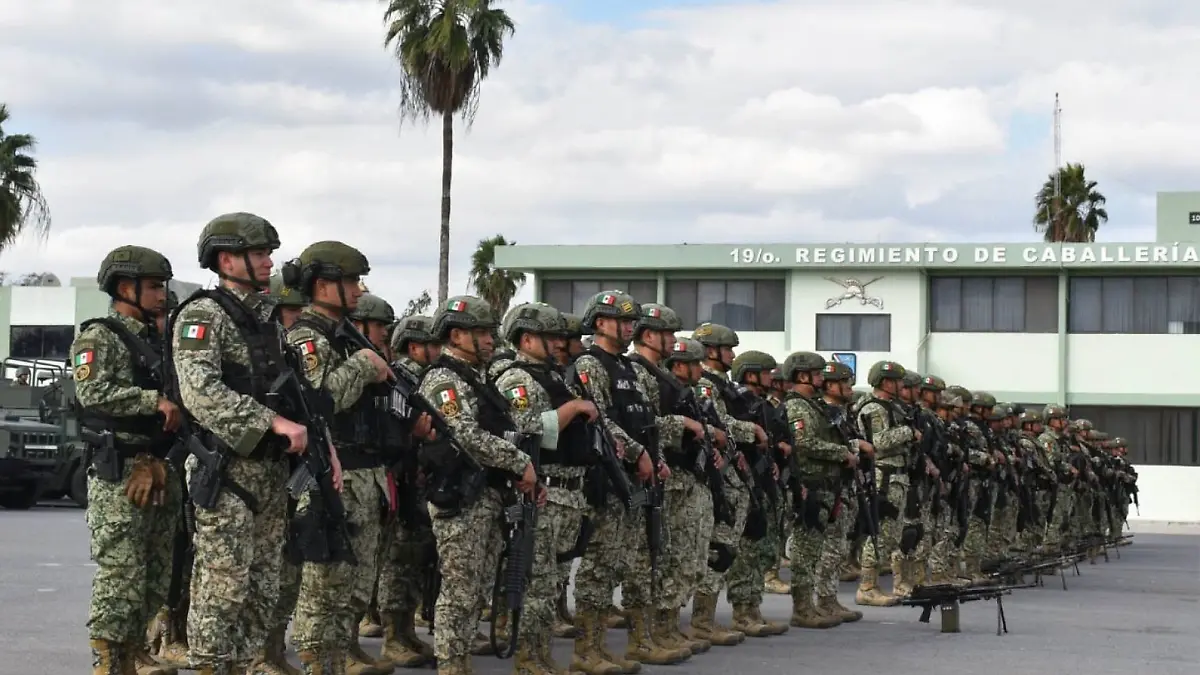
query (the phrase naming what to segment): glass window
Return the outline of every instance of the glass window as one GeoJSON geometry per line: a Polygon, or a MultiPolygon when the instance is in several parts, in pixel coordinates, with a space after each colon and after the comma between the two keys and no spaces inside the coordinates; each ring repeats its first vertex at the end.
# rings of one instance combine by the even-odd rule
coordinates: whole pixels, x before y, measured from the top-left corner
{"type": "Polygon", "coordinates": [[[1200,466],[1200,408],[1178,407],[1092,406],[1071,406],[1070,413],[1073,418],[1087,418],[1112,437],[1123,437],[1128,443],[1128,458],[1133,464],[1185,466],[1200,466]]]}
{"type": "Polygon", "coordinates": [[[706,322],[720,323],[738,331],[783,331],[785,310],[785,285],[783,280],[734,281],[716,280],[681,280],[668,280],[666,290],[666,304],[677,312],[685,330],[706,322]]]}
{"type": "Polygon", "coordinates": [[[1070,279],[1068,300],[1069,332],[1076,333],[1153,334],[1200,334],[1200,276],[1133,276],[1129,277],[1083,277],[1070,279]]]}
{"type": "Polygon", "coordinates": [[[656,302],[657,296],[657,281],[653,279],[615,280],[552,280],[542,281],[542,301],[553,306],[561,311],[582,315],[588,302],[594,296],[602,290],[619,290],[630,294],[640,303],[656,302]]]}
{"type": "Polygon", "coordinates": [[[40,359],[64,361],[68,358],[70,348],[75,336],[75,326],[13,326],[10,331],[10,357],[22,359],[40,359]]]}
{"type": "Polygon", "coordinates": [[[816,318],[816,342],[818,351],[833,352],[890,352],[890,315],[819,314],[816,318]]]}
{"type": "Polygon", "coordinates": [[[930,280],[930,330],[937,332],[1008,332],[1053,333],[1058,331],[1058,277],[973,277],[935,277],[930,280]]]}

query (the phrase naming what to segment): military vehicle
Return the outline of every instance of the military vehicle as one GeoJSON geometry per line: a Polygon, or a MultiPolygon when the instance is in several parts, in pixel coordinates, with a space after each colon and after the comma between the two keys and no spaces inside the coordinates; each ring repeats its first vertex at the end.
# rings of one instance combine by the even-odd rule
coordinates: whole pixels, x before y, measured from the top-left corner
{"type": "Polygon", "coordinates": [[[29,509],[40,499],[58,498],[67,495],[82,506],[86,505],[86,469],[82,466],[83,445],[78,438],[78,429],[71,413],[74,403],[74,384],[63,362],[30,361],[7,359],[2,364],[4,373],[13,375],[14,379],[0,380],[0,507],[11,509],[29,509]]]}

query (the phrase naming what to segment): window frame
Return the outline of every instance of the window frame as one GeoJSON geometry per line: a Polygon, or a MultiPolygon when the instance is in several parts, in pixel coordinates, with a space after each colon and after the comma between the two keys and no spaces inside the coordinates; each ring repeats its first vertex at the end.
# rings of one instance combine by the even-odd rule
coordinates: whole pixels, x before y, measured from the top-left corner
{"type": "Polygon", "coordinates": [[[664,290],[664,303],[676,311],[686,331],[703,323],[699,314],[700,284],[722,283],[724,302],[728,304],[730,283],[753,283],[753,299],[750,308],[752,318],[750,328],[721,321],[737,332],[784,332],[787,320],[787,277],[766,276],[748,276],[735,278],[723,277],[680,276],[666,278],[664,290]],[[778,299],[766,297],[762,303],[759,298],[778,292],[778,299]],[[681,293],[688,297],[685,301],[678,297],[681,293]],[[679,284],[690,285],[690,289],[686,289],[679,284]]]}
{"type": "Polygon", "coordinates": [[[814,322],[814,343],[818,352],[849,352],[890,353],[892,337],[892,315],[888,313],[836,313],[827,312],[816,314],[814,322]],[[824,344],[822,340],[822,320],[828,318],[849,318],[851,322],[851,336],[852,348],[830,347],[824,344]],[[862,346],[862,325],[863,319],[886,319],[886,338],[887,344],[885,349],[870,349],[862,346]]]}
{"type": "MultiPolygon", "coordinates": [[[[1193,324],[1194,332],[1172,333],[1169,328],[1174,322],[1172,309],[1176,302],[1171,294],[1177,286],[1187,292],[1184,282],[1191,281],[1195,292],[1200,291],[1200,274],[1145,274],[1097,275],[1080,274],[1068,277],[1067,298],[1067,333],[1082,335],[1200,335],[1200,309],[1195,311],[1196,320],[1177,320],[1186,325],[1193,324]],[[1130,302],[1135,307],[1145,308],[1138,298],[1140,289],[1145,291],[1146,285],[1157,282],[1163,285],[1161,294],[1166,305],[1164,322],[1160,330],[1149,331],[1141,330],[1119,331],[1104,327],[1106,312],[1115,311],[1113,305],[1105,300],[1105,290],[1106,282],[1113,284],[1130,282],[1130,302]],[[1080,328],[1078,318],[1072,308],[1090,304],[1088,317],[1095,319],[1095,328],[1080,328]],[[1083,284],[1094,285],[1097,296],[1085,299],[1081,288],[1083,284]]],[[[1136,313],[1132,322],[1139,323],[1136,313]]]]}
{"type": "Polygon", "coordinates": [[[1015,275],[978,274],[941,274],[928,276],[926,285],[928,313],[927,326],[928,333],[1047,334],[1057,334],[1059,330],[1059,287],[1061,281],[1058,275],[1025,274],[1015,275]],[[997,296],[997,282],[1014,282],[1021,282],[1021,326],[1015,329],[1007,328],[997,329],[997,313],[995,300],[997,296]],[[987,329],[964,329],[966,308],[975,302],[968,302],[964,288],[968,282],[980,283],[986,281],[989,285],[988,301],[992,306],[987,329]],[[940,328],[939,322],[949,323],[949,318],[939,317],[939,294],[946,293],[949,289],[939,290],[939,286],[957,281],[954,287],[958,299],[949,301],[957,303],[954,328],[940,328]],[[1050,291],[1049,296],[1054,301],[1047,304],[1044,291],[1050,291]],[[1040,304],[1049,305],[1040,310],[1031,307],[1040,304]],[[1041,317],[1051,316],[1048,323],[1041,317]],[[1030,280],[1036,280],[1032,287],[1030,280]]]}
{"type": "Polygon", "coordinates": [[[631,293],[639,303],[648,303],[657,302],[658,292],[658,279],[653,277],[648,278],[640,276],[622,277],[561,277],[555,276],[538,279],[538,297],[540,301],[551,305],[563,312],[575,314],[582,316],[583,310],[576,311],[574,307],[576,288],[576,284],[598,284],[598,290],[593,293],[589,293],[588,298],[603,290],[620,290],[626,293],[632,284],[651,284],[655,291],[647,297],[641,297],[636,293],[631,293]],[[564,307],[552,301],[551,294],[548,288],[551,284],[567,284],[572,299],[571,305],[564,307]]]}
{"type": "Polygon", "coordinates": [[[77,327],[73,325],[11,325],[9,329],[9,358],[25,360],[58,361],[66,362],[70,355],[70,348],[77,334],[77,327]],[[65,346],[61,356],[56,354],[46,355],[47,341],[45,332],[49,330],[61,330],[66,334],[65,346]],[[18,331],[37,331],[38,355],[31,355],[24,353],[18,353],[18,345],[25,340],[18,336],[18,331]]]}
{"type": "Polygon", "coordinates": [[[1133,465],[1170,466],[1200,466],[1200,407],[1168,406],[1071,405],[1068,410],[1072,418],[1089,419],[1098,430],[1104,431],[1112,437],[1124,437],[1129,443],[1127,458],[1133,465]]]}

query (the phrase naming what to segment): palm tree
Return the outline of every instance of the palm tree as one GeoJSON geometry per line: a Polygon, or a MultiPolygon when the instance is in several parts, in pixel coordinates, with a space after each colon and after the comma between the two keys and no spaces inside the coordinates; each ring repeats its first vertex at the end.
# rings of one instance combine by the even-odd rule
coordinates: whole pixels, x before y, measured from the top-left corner
{"type": "Polygon", "coordinates": [[[499,321],[506,314],[513,298],[526,282],[525,273],[502,270],[495,267],[495,251],[498,246],[516,245],[516,242],[507,242],[504,236],[499,234],[490,238],[481,240],[472,256],[469,282],[478,296],[490,303],[499,321]]]}
{"type": "Polygon", "coordinates": [[[438,303],[444,303],[448,294],[452,165],[454,137],[453,117],[458,114],[470,125],[478,109],[481,83],[501,60],[505,39],[514,33],[515,25],[506,12],[492,7],[493,0],[381,0],[387,4],[384,16],[386,28],[385,45],[392,49],[401,66],[400,89],[401,120],[428,122],[433,115],[441,116],[443,158],[439,261],[438,303]]]}
{"type": "Polygon", "coordinates": [[[48,234],[51,224],[51,217],[47,202],[36,179],[37,161],[32,155],[36,145],[35,137],[25,134],[9,135],[4,132],[4,125],[9,119],[9,112],[6,104],[0,104],[0,250],[13,243],[22,232],[31,229],[42,239],[48,234]]]}
{"type": "Polygon", "coordinates": [[[1098,228],[1108,221],[1105,196],[1096,190],[1097,182],[1088,180],[1085,176],[1085,167],[1080,163],[1068,163],[1051,174],[1035,198],[1036,211],[1034,221],[1036,231],[1042,233],[1046,242],[1080,243],[1094,242],[1098,228]]]}

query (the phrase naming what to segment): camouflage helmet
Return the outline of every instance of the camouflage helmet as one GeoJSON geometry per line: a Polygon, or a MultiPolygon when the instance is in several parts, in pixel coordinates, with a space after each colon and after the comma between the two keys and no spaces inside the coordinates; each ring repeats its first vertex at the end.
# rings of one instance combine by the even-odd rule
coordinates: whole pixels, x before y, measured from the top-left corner
{"type": "Polygon", "coordinates": [[[173,277],[170,261],[160,253],[151,249],[139,246],[126,245],[118,247],[109,252],[101,262],[97,275],[97,281],[99,288],[110,295],[114,295],[118,279],[123,278],[135,279],[146,278],[157,278],[166,281],[173,277]]]}
{"type": "Polygon", "coordinates": [[[470,329],[495,329],[497,322],[492,307],[486,300],[473,296],[462,295],[448,298],[445,303],[438,308],[434,315],[433,337],[441,341],[448,337],[452,328],[470,329]]]}
{"type": "Polygon", "coordinates": [[[1044,417],[1040,411],[1028,409],[1022,412],[1019,419],[1021,424],[1026,424],[1041,423],[1044,421],[1044,417]]]}
{"type": "Polygon", "coordinates": [[[964,405],[964,397],[959,393],[952,389],[945,389],[939,392],[938,401],[939,406],[946,408],[957,408],[964,405]]]}
{"type": "Polygon", "coordinates": [[[358,249],[337,241],[323,241],[312,244],[301,253],[298,259],[285,263],[281,273],[284,283],[307,294],[311,294],[315,280],[320,279],[338,281],[347,277],[360,277],[369,274],[370,267],[366,257],[358,249]]]}
{"type": "Polygon", "coordinates": [[[945,389],[961,399],[961,401],[957,406],[968,406],[973,396],[972,392],[960,385],[951,385],[945,389]]]}
{"type": "Polygon", "coordinates": [[[923,378],[921,374],[911,370],[906,370],[904,375],[901,379],[903,387],[910,388],[914,388],[918,387],[922,384],[923,378]]]}
{"type": "Polygon", "coordinates": [[[1125,438],[1118,436],[1113,438],[1110,442],[1113,448],[1123,448],[1127,446],[1127,442],[1125,438]]]}
{"type": "Polygon", "coordinates": [[[596,294],[588,302],[582,320],[582,325],[586,328],[595,329],[597,319],[601,317],[636,320],[641,318],[641,311],[639,305],[632,295],[618,290],[608,290],[596,294]]]}
{"type": "Polygon", "coordinates": [[[561,313],[551,305],[539,302],[531,302],[518,305],[509,310],[502,323],[501,334],[504,340],[515,346],[519,341],[521,334],[525,332],[532,333],[536,335],[562,335],[565,331],[561,313]]]}
{"type": "Polygon", "coordinates": [[[945,381],[941,378],[933,375],[927,375],[922,378],[919,386],[922,391],[926,391],[941,392],[947,388],[945,381]]]}
{"type": "Polygon", "coordinates": [[[703,345],[697,341],[689,338],[677,338],[669,352],[665,357],[664,362],[669,366],[676,362],[685,363],[698,363],[703,361],[705,357],[705,349],[703,345]]]}
{"type": "Polygon", "coordinates": [[[822,374],[826,382],[842,382],[854,379],[854,371],[846,364],[835,360],[827,362],[822,370],[822,374]]]}
{"type": "Polygon", "coordinates": [[[572,339],[578,339],[582,337],[583,333],[583,328],[581,320],[579,316],[571,313],[560,312],[562,320],[564,333],[567,338],[572,339]]]}
{"type": "Polygon", "coordinates": [[[734,382],[743,382],[746,374],[751,372],[768,373],[778,365],[774,357],[762,351],[750,350],[738,355],[731,364],[731,377],[734,382]]]}
{"type": "Polygon", "coordinates": [[[814,372],[823,370],[826,364],[824,357],[814,352],[800,351],[788,355],[780,368],[781,379],[789,383],[795,382],[796,374],[804,372],[814,372]]]}
{"type": "Polygon", "coordinates": [[[423,315],[411,315],[400,319],[392,333],[391,346],[396,352],[404,352],[407,348],[408,343],[413,342],[420,344],[432,343],[436,341],[433,331],[435,318],[423,315]]]}
{"type": "Polygon", "coordinates": [[[1054,419],[1064,419],[1068,417],[1066,409],[1062,406],[1054,404],[1049,404],[1043,409],[1042,414],[1043,418],[1047,421],[1054,419]]]}
{"type": "Polygon", "coordinates": [[[997,403],[995,397],[986,391],[978,391],[973,394],[970,405],[974,407],[994,408],[997,403]]]}
{"type": "Polygon", "coordinates": [[[737,347],[740,343],[736,331],[724,325],[706,322],[697,327],[693,332],[691,338],[698,341],[706,347],[737,347]]]}
{"type": "Polygon", "coordinates": [[[1103,442],[1109,440],[1110,437],[1108,433],[1100,431],[1094,431],[1091,436],[1091,440],[1099,441],[1103,442]]]}
{"type": "Polygon", "coordinates": [[[638,336],[642,332],[646,330],[668,331],[675,332],[682,330],[682,324],[677,314],[673,309],[657,303],[647,303],[640,306],[640,315],[634,325],[634,337],[638,336]]]}
{"type": "MultiPolygon", "coordinates": [[[[299,291],[288,286],[283,282],[282,275],[276,274],[269,277],[269,294],[272,299],[276,301],[277,306],[284,307],[293,307],[302,308],[309,304],[307,298],[299,291]]],[[[366,298],[360,298],[360,301],[366,298]]]]}
{"type": "Polygon", "coordinates": [[[868,384],[872,387],[879,387],[885,379],[903,380],[906,370],[901,364],[891,361],[880,361],[873,364],[868,373],[868,384]]]}
{"type": "Polygon", "coordinates": [[[1078,430],[1083,431],[1093,431],[1094,427],[1093,423],[1089,419],[1082,418],[1074,420],[1074,425],[1078,430]]]}
{"type": "Polygon", "coordinates": [[[357,306],[349,315],[351,319],[361,321],[370,320],[388,324],[395,322],[395,312],[390,304],[378,296],[370,294],[365,294],[359,298],[357,306]]]}
{"type": "Polygon", "coordinates": [[[32,370],[27,366],[22,366],[18,368],[16,373],[17,377],[23,376],[27,376],[27,377],[32,375],[32,370]]]}
{"type": "Polygon", "coordinates": [[[995,405],[986,412],[985,418],[989,421],[1000,421],[1009,416],[1009,412],[1008,408],[1001,405],[995,405]]]}
{"type": "Polygon", "coordinates": [[[266,249],[272,251],[280,247],[280,240],[276,229],[266,220],[258,216],[244,212],[221,215],[212,220],[202,229],[197,246],[199,264],[203,268],[217,271],[217,253],[222,251],[233,252],[244,252],[257,249],[266,249]]]}

